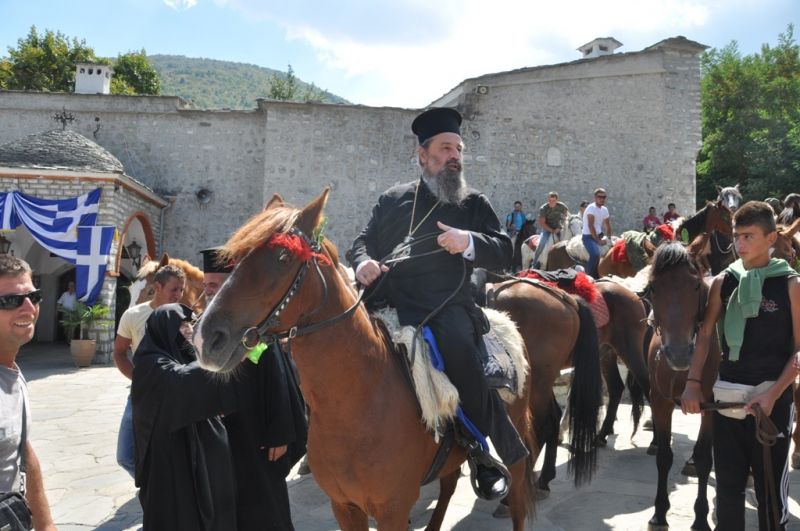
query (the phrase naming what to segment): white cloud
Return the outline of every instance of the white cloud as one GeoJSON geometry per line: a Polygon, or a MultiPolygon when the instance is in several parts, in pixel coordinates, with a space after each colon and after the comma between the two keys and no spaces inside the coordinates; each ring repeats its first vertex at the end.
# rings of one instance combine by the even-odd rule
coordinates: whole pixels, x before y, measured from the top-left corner
{"type": "Polygon", "coordinates": [[[197,4],[198,0],[163,0],[165,5],[173,9],[178,10],[185,10],[189,9],[193,7],[197,4]]]}
{"type": "MultiPolygon", "coordinates": [[[[618,0],[610,3],[593,0],[552,1],[532,0],[497,0],[490,2],[475,0],[424,2],[420,0],[370,0],[370,24],[353,23],[341,3],[306,5],[302,2],[284,10],[273,9],[258,0],[214,0],[219,4],[241,11],[248,16],[278,23],[285,29],[287,39],[305,43],[312,48],[323,66],[340,72],[351,79],[371,79],[371,85],[385,88],[359,99],[360,104],[422,106],[443,94],[465,78],[516,68],[578,59],[577,47],[599,36],[611,36],[622,40],[652,36],[646,45],[682,33],[691,38],[692,31],[707,24],[715,9],[724,4],[724,0],[618,0]]],[[[353,19],[364,17],[351,5],[353,19]]],[[[626,45],[621,51],[641,50],[626,45]]]]}

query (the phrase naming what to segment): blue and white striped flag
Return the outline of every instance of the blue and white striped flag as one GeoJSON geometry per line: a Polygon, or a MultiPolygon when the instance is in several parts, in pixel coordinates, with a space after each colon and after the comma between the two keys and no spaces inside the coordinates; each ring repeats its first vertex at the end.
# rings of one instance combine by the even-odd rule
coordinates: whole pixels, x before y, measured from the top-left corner
{"type": "Polygon", "coordinates": [[[41,245],[54,254],[76,265],[76,296],[85,303],[92,304],[96,301],[101,289],[115,230],[114,226],[96,226],[101,188],[76,197],[64,199],[44,199],[17,192],[0,193],[0,229],[14,229],[21,225],[25,226],[33,238],[41,245]]]}
{"type": "Polygon", "coordinates": [[[89,305],[94,304],[100,293],[115,232],[115,226],[78,226],[76,269],[76,298],[89,305]]]}
{"type": "Polygon", "coordinates": [[[15,229],[21,224],[25,226],[37,242],[51,252],[75,264],[76,259],[77,239],[77,225],[96,225],[101,188],[92,191],[77,197],[59,200],[38,198],[18,192],[9,192],[0,194],[0,229],[15,229]]]}

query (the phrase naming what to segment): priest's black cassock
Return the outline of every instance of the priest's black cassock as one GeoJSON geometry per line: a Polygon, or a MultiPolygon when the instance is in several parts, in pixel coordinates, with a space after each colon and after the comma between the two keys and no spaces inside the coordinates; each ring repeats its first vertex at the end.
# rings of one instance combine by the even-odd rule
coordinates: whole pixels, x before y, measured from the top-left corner
{"type": "Polygon", "coordinates": [[[238,531],[293,531],[286,478],[292,466],[305,454],[307,431],[304,403],[294,376],[294,371],[288,356],[273,345],[261,355],[257,365],[247,360],[238,368],[232,381],[237,395],[237,412],[225,416],[224,422],[228,430],[237,483],[237,513],[238,531]],[[288,444],[288,450],[280,459],[273,461],[268,460],[268,450],[288,444]]]}
{"type": "Polygon", "coordinates": [[[131,392],[136,453],[135,482],[140,489],[139,497],[143,510],[143,530],[231,531],[237,528],[234,472],[226,430],[219,415],[233,412],[236,400],[233,389],[225,380],[202,369],[194,359],[193,348],[178,331],[181,323],[191,318],[191,310],[179,304],[169,304],[157,308],[147,321],[145,335],[134,356],[134,368],[131,392]]]}
{"type": "MultiPolygon", "coordinates": [[[[396,308],[402,325],[417,325],[450,296],[456,293],[448,303],[429,323],[445,361],[446,374],[459,391],[462,409],[483,434],[490,436],[499,456],[508,466],[528,454],[512,425],[497,394],[488,390],[479,358],[478,338],[489,329],[485,318],[472,299],[469,281],[474,266],[494,270],[508,269],[511,263],[512,247],[510,239],[502,230],[497,216],[485,195],[473,190],[458,204],[439,203],[423,178],[418,181],[392,187],[381,196],[366,227],[356,239],[350,252],[353,269],[368,259],[382,260],[410,235],[418,240],[428,235],[441,234],[436,222],[441,222],[451,227],[471,231],[475,254],[472,261],[444,251],[400,262],[391,269],[371,299],[384,301],[396,308]]],[[[440,249],[434,236],[412,247],[411,257],[440,249]]]]}

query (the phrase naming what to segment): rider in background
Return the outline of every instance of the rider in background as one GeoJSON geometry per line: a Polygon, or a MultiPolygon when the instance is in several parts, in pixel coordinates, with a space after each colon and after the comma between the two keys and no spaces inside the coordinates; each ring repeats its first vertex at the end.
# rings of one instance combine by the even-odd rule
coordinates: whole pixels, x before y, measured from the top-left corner
{"type": "Polygon", "coordinates": [[[584,213],[583,221],[582,236],[583,243],[589,254],[589,261],[586,273],[595,278],[597,277],[597,267],[600,256],[600,246],[605,245],[611,235],[610,213],[605,205],[607,194],[606,189],[598,188],[594,190],[594,202],[588,205],[584,213]]]}

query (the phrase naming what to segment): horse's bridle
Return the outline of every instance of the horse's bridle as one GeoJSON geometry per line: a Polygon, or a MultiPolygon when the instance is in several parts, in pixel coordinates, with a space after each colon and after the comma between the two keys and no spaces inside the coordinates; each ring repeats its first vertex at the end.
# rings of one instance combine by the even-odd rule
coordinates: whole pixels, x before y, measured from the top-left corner
{"type": "MultiPolygon", "coordinates": [[[[701,292],[698,298],[698,306],[696,316],[694,320],[694,328],[690,345],[693,353],[695,347],[696,341],[701,325],[706,303],[705,298],[701,292]]],[[[670,383],[669,395],[665,394],[660,388],[658,384],[658,378],[653,378],[653,386],[661,396],[663,398],[669,400],[673,399],[675,383],[679,374],[681,371],[673,371],[674,373],[670,383]]],[[[656,365],[652,370],[657,371],[659,365],[662,361],[662,349],[668,347],[662,343],[662,347],[657,350],[654,357],[656,365]]],[[[652,288],[649,282],[640,298],[647,300],[647,301],[653,309],[653,303],[648,297],[652,292],[652,288]]],[[[648,323],[653,329],[656,335],[661,336],[661,329],[655,320],[647,318],[648,323]]],[[[697,288],[701,290],[704,283],[702,277],[700,277],[700,286],[697,288]]]]}
{"type": "Polygon", "coordinates": [[[323,286],[323,297],[320,304],[308,315],[309,317],[317,313],[326,303],[328,296],[328,290],[327,283],[321,270],[318,257],[323,249],[317,241],[308,238],[298,227],[293,227],[287,232],[300,238],[311,248],[312,254],[310,258],[302,262],[290,286],[283,296],[264,319],[256,325],[245,330],[240,341],[246,349],[252,349],[261,341],[270,344],[285,339],[291,340],[298,336],[307,334],[332,325],[347,318],[356,310],[362,299],[361,297],[349,308],[343,313],[316,323],[304,326],[295,325],[282,332],[269,332],[268,329],[280,324],[280,315],[298,292],[312,263],[323,286]],[[247,340],[252,339],[252,343],[247,340]]]}

